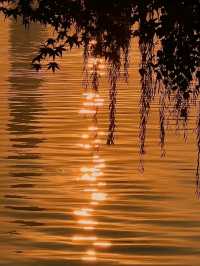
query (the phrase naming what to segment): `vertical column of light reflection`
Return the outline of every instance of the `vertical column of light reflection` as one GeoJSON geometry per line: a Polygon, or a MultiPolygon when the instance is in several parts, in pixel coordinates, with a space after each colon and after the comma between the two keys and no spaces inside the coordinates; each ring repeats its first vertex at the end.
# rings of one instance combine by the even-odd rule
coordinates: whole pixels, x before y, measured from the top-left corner
{"type": "MultiPolygon", "coordinates": [[[[106,247],[110,246],[110,243],[102,241],[98,237],[95,231],[98,225],[98,221],[95,217],[95,212],[99,204],[107,199],[107,195],[102,189],[107,185],[102,180],[104,174],[103,170],[105,167],[105,163],[104,159],[100,157],[99,151],[101,144],[101,136],[105,134],[99,131],[98,124],[98,113],[99,109],[103,106],[104,100],[100,96],[97,90],[93,87],[92,89],[87,89],[83,94],[83,104],[80,113],[83,117],[88,116],[91,118],[91,125],[87,129],[86,133],[81,136],[82,140],[80,146],[83,149],[89,149],[91,156],[91,161],[90,165],[83,165],[80,170],[80,176],[77,181],[82,183],[83,191],[88,196],[89,200],[87,206],[83,207],[84,208],[74,210],[74,215],[77,216],[77,222],[81,227],[83,229],[81,234],[73,236],[73,241],[79,242],[83,242],[88,247],[84,254],[82,258],[83,260],[92,261],[97,261],[97,247],[106,247]]],[[[92,68],[96,68],[100,75],[102,75],[103,67],[103,63],[101,59],[90,59],[88,62],[88,69],[92,72],[92,68]]]]}

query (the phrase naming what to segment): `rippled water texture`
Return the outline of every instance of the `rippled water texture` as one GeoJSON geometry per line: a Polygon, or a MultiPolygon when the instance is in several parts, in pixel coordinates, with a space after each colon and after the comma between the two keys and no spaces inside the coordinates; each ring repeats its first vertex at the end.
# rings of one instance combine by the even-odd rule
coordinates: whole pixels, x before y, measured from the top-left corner
{"type": "MultiPolygon", "coordinates": [[[[49,33],[38,25],[34,25],[28,31],[14,22],[4,22],[1,18],[0,31],[0,101],[0,176],[1,180],[0,193],[1,204],[0,209],[0,266],[52,266],[111,265],[200,266],[200,203],[195,194],[195,141],[192,126],[189,126],[187,143],[184,143],[182,135],[170,128],[167,135],[166,158],[160,158],[158,121],[156,103],[153,107],[147,137],[147,152],[144,163],[145,171],[142,175],[139,170],[138,142],[139,100],[139,76],[137,71],[139,59],[137,43],[133,43],[131,53],[130,80],[127,86],[122,80],[118,87],[117,124],[115,146],[106,146],[108,122],[108,85],[105,77],[106,71],[103,60],[98,62],[102,78],[98,94],[89,88],[85,91],[82,87],[82,49],[76,49],[65,55],[62,61],[62,69],[57,74],[47,73],[36,73],[30,69],[30,62],[40,42],[46,38],[49,33]]],[[[92,58],[88,65],[89,69],[95,62],[92,58]]]]}

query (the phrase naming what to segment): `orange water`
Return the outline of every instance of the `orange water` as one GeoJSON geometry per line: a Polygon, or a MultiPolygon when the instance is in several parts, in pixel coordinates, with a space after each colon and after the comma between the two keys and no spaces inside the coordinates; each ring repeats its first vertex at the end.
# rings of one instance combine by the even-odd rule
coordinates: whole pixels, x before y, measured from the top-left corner
{"type": "MultiPolygon", "coordinates": [[[[200,265],[200,203],[195,194],[195,173],[196,155],[195,140],[191,122],[188,141],[184,143],[183,137],[171,128],[167,133],[166,158],[160,158],[157,106],[153,106],[147,137],[147,154],[144,159],[145,173],[139,173],[138,143],[139,101],[139,80],[138,69],[139,55],[136,43],[132,43],[129,85],[120,80],[118,88],[117,121],[115,146],[106,146],[106,139],[108,124],[108,88],[104,63],[100,61],[101,80],[99,92],[82,89],[82,49],[76,49],[65,55],[61,63],[62,69],[56,75],[49,72],[37,74],[29,68],[31,60],[40,43],[49,33],[38,25],[33,26],[27,31],[17,23],[0,21],[0,73],[1,77],[0,82],[0,176],[1,180],[0,193],[1,204],[0,209],[1,218],[0,223],[0,266],[33,266],[130,265],[175,266],[179,265],[196,266],[200,265]]],[[[91,58],[90,65],[94,63],[91,58]]]]}

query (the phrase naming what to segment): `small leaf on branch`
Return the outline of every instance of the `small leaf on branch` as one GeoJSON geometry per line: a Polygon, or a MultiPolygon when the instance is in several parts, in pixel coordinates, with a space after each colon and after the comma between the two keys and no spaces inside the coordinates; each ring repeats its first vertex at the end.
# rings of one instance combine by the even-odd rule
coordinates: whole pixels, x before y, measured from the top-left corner
{"type": "Polygon", "coordinates": [[[36,70],[37,71],[41,70],[42,68],[41,64],[39,63],[33,63],[32,66],[32,68],[36,70]]]}
{"type": "Polygon", "coordinates": [[[48,70],[52,70],[54,73],[56,69],[60,69],[58,64],[55,62],[50,62],[48,65],[48,70]]]}

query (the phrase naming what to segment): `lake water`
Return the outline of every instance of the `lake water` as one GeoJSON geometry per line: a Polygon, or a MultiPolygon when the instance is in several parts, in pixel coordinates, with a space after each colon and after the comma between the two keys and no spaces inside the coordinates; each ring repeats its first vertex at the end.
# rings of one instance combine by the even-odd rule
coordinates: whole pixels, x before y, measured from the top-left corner
{"type": "Polygon", "coordinates": [[[90,89],[84,90],[82,84],[82,49],[75,49],[65,55],[61,62],[61,70],[55,74],[49,72],[35,73],[30,67],[30,62],[41,41],[46,39],[49,33],[38,25],[32,26],[28,31],[14,22],[5,22],[1,18],[0,27],[0,101],[0,176],[1,180],[0,193],[0,251],[0,266],[83,266],[87,265],[114,266],[121,265],[154,266],[199,266],[200,256],[200,202],[195,193],[195,175],[196,157],[195,136],[192,122],[188,129],[188,139],[186,144],[181,133],[170,127],[167,134],[166,156],[161,159],[159,144],[159,121],[157,113],[157,105],[153,105],[147,136],[147,153],[144,158],[144,174],[139,171],[138,139],[139,111],[139,78],[138,71],[139,55],[137,44],[133,42],[131,52],[130,76],[128,85],[120,80],[118,85],[115,145],[106,145],[108,122],[108,84],[106,80],[106,70],[102,61],[100,69],[102,77],[98,94],[90,89]]]}

